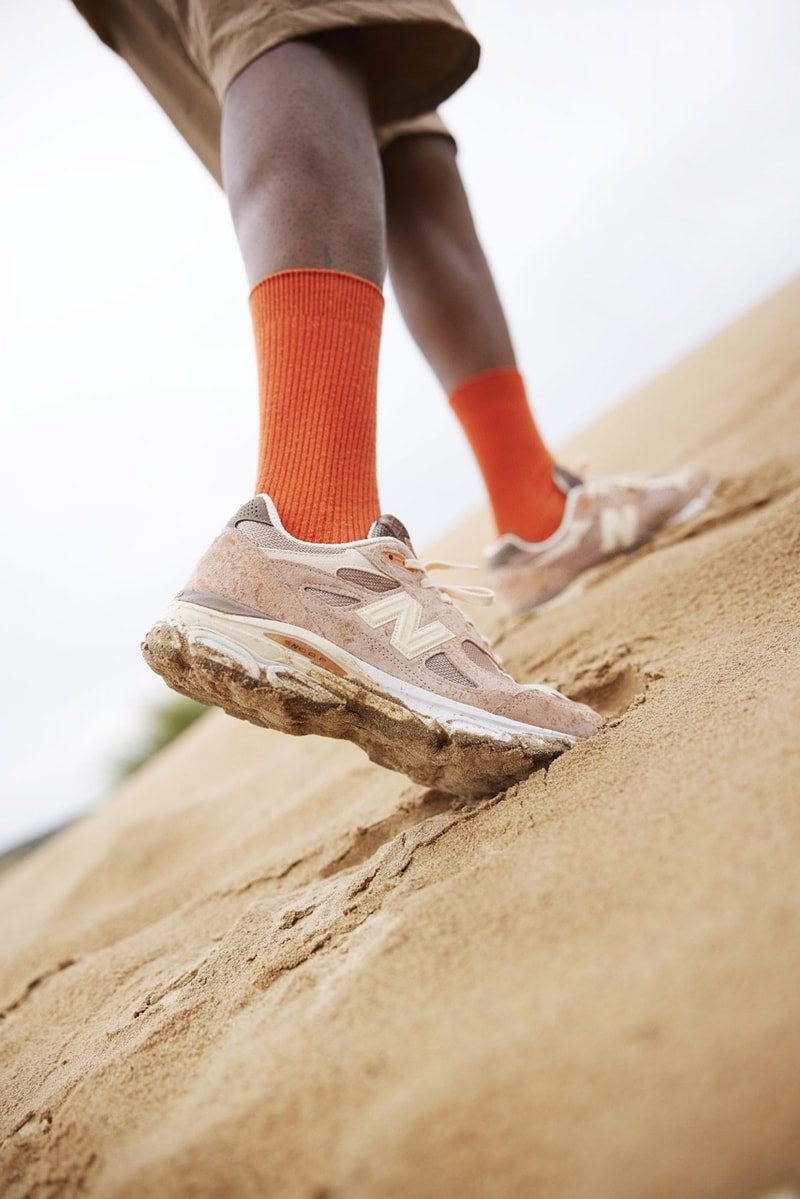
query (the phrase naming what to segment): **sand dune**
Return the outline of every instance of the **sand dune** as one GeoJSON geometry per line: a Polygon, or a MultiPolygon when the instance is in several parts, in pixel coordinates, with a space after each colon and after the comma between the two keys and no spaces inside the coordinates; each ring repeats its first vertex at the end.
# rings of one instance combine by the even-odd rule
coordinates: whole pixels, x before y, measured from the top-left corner
{"type": "MultiPolygon", "coordinates": [[[[281,737],[212,714],[122,788],[107,806],[18,864],[0,881],[2,1094],[0,1166],[3,1196],[369,1199],[541,1196],[576,1199],[756,1198],[771,1190],[800,1187],[800,668],[800,288],[797,282],[598,423],[568,449],[567,461],[588,453],[595,471],[701,462],[723,480],[704,516],[608,569],[573,603],[524,620],[486,617],[508,664],[520,677],[554,684],[606,712],[608,728],[502,796],[463,804],[381,770],[348,744],[281,737]]],[[[488,531],[485,513],[461,527],[437,550],[474,560],[488,531]]]]}

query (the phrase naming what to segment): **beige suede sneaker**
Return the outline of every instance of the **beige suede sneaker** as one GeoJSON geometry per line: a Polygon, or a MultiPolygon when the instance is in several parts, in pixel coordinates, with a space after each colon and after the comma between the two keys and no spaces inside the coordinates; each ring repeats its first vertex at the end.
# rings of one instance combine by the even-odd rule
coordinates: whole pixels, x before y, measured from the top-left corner
{"type": "Polygon", "coordinates": [[[486,550],[487,567],[501,606],[509,615],[529,610],[556,599],[565,599],[581,590],[587,579],[586,571],[641,545],[661,527],[685,521],[705,508],[715,487],[706,471],[689,467],[669,476],[652,479],[625,477],[583,480],[560,468],[554,468],[553,477],[566,496],[566,508],[560,527],[546,540],[532,543],[508,533],[486,550]]]}
{"type": "Polygon", "coordinates": [[[202,558],[186,586],[147,635],[142,647],[146,660],[174,689],[254,723],[296,734],[314,733],[353,740],[376,762],[402,772],[422,784],[467,797],[497,793],[600,727],[601,716],[547,686],[519,685],[501,668],[483,637],[453,602],[453,597],[485,599],[492,594],[481,588],[449,588],[435,584],[415,555],[405,528],[394,516],[379,517],[365,540],[337,545],[305,543],[285,532],[271,498],[262,494],[243,506],[202,558]]]}

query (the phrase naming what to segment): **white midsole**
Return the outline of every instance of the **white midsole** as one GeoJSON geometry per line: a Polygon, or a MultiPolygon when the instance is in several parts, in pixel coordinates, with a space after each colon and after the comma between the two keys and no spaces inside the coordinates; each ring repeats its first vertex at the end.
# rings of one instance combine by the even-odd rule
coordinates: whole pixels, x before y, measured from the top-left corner
{"type": "Polygon", "coordinates": [[[302,628],[264,618],[238,616],[177,599],[168,606],[163,618],[188,632],[192,639],[198,639],[229,653],[244,665],[249,665],[236,651],[241,646],[262,666],[285,665],[322,680],[331,673],[305,656],[272,639],[271,634],[296,639],[311,646],[338,665],[350,679],[375,687],[403,703],[420,716],[433,719],[449,728],[472,732],[490,732],[502,740],[524,736],[554,738],[573,745],[577,738],[569,734],[516,721],[433,693],[390,675],[359,659],[322,637],[302,628]]]}
{"type": "Polygon", "coordinates": [[[706,508],[716,488],[717,482],[711,479],[700,492],[666,522],[667,526],[679,525],[694,517],[706,508]]]}

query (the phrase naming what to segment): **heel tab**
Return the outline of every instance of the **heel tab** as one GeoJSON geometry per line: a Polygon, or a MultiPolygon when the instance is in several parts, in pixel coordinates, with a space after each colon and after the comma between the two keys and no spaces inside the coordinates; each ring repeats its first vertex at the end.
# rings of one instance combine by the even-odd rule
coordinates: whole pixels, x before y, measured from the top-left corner
{"type": "Polygon", "coordinates": [[[240,507],[227,523],[227,527],[235,528],[239,522],[245,520],[262,524],[273,526],[273,521],[269,513],[264,495],[257,495],[240,507]]]}

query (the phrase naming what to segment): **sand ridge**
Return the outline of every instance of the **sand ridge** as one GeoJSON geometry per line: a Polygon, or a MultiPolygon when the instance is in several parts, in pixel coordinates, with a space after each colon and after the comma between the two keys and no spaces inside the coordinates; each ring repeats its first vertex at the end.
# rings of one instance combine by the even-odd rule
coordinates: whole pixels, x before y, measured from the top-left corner
{"type": "MultiPolygon", "coordinates": [[[[722,479],[708,511],[599,574],[581,597],[539,615],[506,621],[490,611],[485,621],[511,671],[597,705],[610,718],[604,731],[498,797],[464,803],[376,768],[348,743],[282,737],[213,714],[125,785],[103,810],[65,833],[0,879],[3,961],[0,977],[0,1176],[7,1196],[301,1196],[311,1199],[436,1196],[709,1197],[756,1199],[772,1188],[800,1187],[800,916],[797,716],[800,712],[800,419],[800,282],[789,287],[605,418],[569,449],[574,458],[589,451],[594,469],[667,468],[695,459],[722,479]]],[[[475,560],[487,532],[484,513],[446,539],[446,557],[475,560]]]]}

